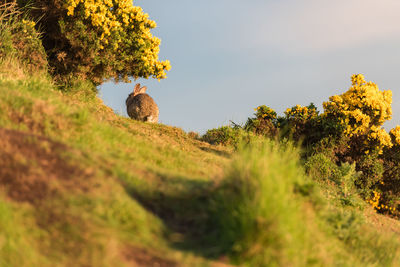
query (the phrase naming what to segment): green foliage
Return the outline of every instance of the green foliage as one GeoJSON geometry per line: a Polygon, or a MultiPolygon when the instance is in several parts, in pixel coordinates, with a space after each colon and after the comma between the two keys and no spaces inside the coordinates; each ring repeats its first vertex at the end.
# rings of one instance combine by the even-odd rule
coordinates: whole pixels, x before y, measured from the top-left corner
{"type": "Polygon", "coordinates": [[[335,211],[330,212],[325,219],[331,225],[331,229],[334,235],[339,239],[346,243],[350,243],[354,240],[351,239],[357,238],[358,232],[359,234],[360,227],[364,222],[362,217],[357,213],[353,211],[349,210],[344,210],[340,209],[335,211]]]}
{"type": "Polygon", "coordinates": [[[0,57],[3,61],[7,58],[11,58],[23,64],[26,70],[32,73],[34,72],[47,70],[47,61],[45,52],[40,39],[40,35],[35,28],[35,22],[31,20],[19,10],[16,7],[15,3],[12,2],[6,3],[0,6],[0,57]]]}
{"type": "Polygon", "coordinates": [[[325,155],[331,159],[331,160],[337,164],[341,162],[346,162],[346,160],[343,160],[340,156],[344,154],[348,151],[348,138],[344,137],[340,138],[340,137],[329,136],[319,139],[318,143],[311,143],[304,146],[304,155],[306,158],[315,154],[321,153],[325,155]]]}
{"type": "Polygon", "coordinates": [[[276,125],[277,119],[276,112],[272,109],[264,105],[260,106],[255,109],[256,113],[254,114],[256,118],[248,118],[247,122],[243,128],[247,131],[252,132],[258,135],[261,135],[269,137],[275,137],[277,134],[277,130],[276,125]]]}
{"type": "MultiPolygon", "coordinates": [[[[329,231],[344,244],[347,250],[351,251],[351,256],[353,263],[348,264],[355,266],[394,266],[397,264],[396,259],[396,251],[399,247],[399,243],[393,242],[392,238],[388,237],[381,233],[374,232],[374,231],[364,227],[365,223],[364,217],[359,213],[354,210],[344,209],[337,209],[333,210],[328,210],[322,217],[329,226],[329,231]]],[[[341,265],[347,265],[346,260],[342,259],[337,259],[336,264],[341,265]]]]}
{"type": "Polygon", "coordinates": [[[358,183],[360,179],[361,173],[356,171],[356,167],[354,163],[352,164],[345,162],[344,164],[343,162],[339,168],[340,172],[339,182],[340,184],[340,189],[343,193],[344,197],[346,197],[350,195],[358,192],[358,190],[356,187],[356,183],[358,183]]]}
{"type": "Polygon", "coordinates": [[[317,153],[307,158],[305,164],[304,164],[307,174],[321,183],[333,183],[337,188],[337,198],[343,205],[358,206],[359,202],[357,194],[362,192],[365,197],[370,193],[370,189],[366,190],[361,184],[365,181],[369,181],[367,176],[362,172],[356,170],[356,163],[351,164],[347,162],[341,163],[339,166],[330,156],[325,153],[317,153]]]}
{"type": "Polygon", "coordinates": [[[306,234],[306,230],[298,222],[303,217],[294,192],[296,185],[304,183],[304,179],[299,172],[296,151],[290,146],[280,147],[272,142],[259,143],[257,142],[244,149],[240,149],[240,155],[234,159],[225,179],[219,188],[214,192],[211,209],[211,217],[214,233],[211,246],[217,246],[225,253],[231,254],[237,263],[246,263],[252,266],[263,266],[267,263],[271,266],[278,266],[284,263],[299,266],[304,265],[308,261],[310,244],[306,234]]]}
{"type": "Polygon", "coordinates": [[[218,128],[209,130],[201,137],[201,141],[202,140],[211,144],[217,145],[219,144],[223,145],[227,145],[235,147],[237,147],[240,142],[245,141],[249,141],[252,136],[252,134],[247,132],[241,128],[239,127],[223,126],[218,128]]]}
{"type": "Polygon", "coordinates": [[[379,157],[378,153],[372,153],[374,154],[365,155],[357,161],[357,168],[362,174],[357,181],[357,185],[361,190],[364,196],[369,195],[373,189],[377,186],[379,182],[381,182],[383,178],[384,168],[382,160],[379,157]]]}
{"type": "Polygon", "coordinates": [[[332,159],[326,155],[322,153],[318,153],[309,157],[306,161],[304,165],[307,172],[310,176],[320,181],[325,181],[329,180],[337,184],[341,183],[340,182],[340,170],[336,163],[332,161],[332,159]]]}
{"type": "Polygon", "coordinates": [[[395,141],[395,137],[393,140],[395,145],[393,147],[385,149],[384,153],[382,154],[383,160],[383,167],[384,171],[382,177],[382,179],[378,185],[381,192],[385,192],[382,197],[381,201],[386,204],[399,209],[400,191],[400,147],[395,141]]]}
{"type": "Polygon", "coordinates": [[[29,10],[31,15],[39,21],[37,26],[43,33],[42,37],[43,45],[46,51],[53,75],[60,82],[68,82],[73,79],[88,80],[97,85],[106,80],[111,79],[128,81],[128,77],[137,78],[141,77],[146,78],[151,77],[162,79],[166,77],[165,71],[170,69],[169,61],[158,61],[160,39],[151,35],[150,30],[156,27],[156,23],[148,19],[148,15],[144,13],[141,8],[133,5],[132,1],[125,0],[107,1],[55,0],[51,1],[41,0],[32,2],[28,0],[18,0],[19,5],[23,7],[27,5],[34,4],[29,10]]]}
{"type": "Polygon", "coordinates": [[[320,132],[318,128],[319,124],[319,113],[317,109],[312,102],[309,106],[303,107],[299,105],[289,108],[285,112],[285,117],[281,123],[281,127],[285,129],[285,135],[290,137],[297,141],[301,141],[305,144],[311,143],[313,138],[315,134],[320,132]]]}

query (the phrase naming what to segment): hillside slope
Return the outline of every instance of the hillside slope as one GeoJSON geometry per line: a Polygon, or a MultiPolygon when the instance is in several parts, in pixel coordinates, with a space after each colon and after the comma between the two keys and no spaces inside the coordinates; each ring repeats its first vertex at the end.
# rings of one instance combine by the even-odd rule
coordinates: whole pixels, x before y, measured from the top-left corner
{"type": "MultiPolygon", "coordinates": [[[[160,125],[152,125],[133,121],[116,115],[104,105],[91,89],[82,86],[72,93],[62,93],[55,88],[45,73],[35,76],[27,75],[21,67],[2,64],[0,70],[0,159],[1,210],[0,219],[1,233],[0,266],[53,266],[57,265],[68,266],[118,266],[122,264],[144,266],[144,262],[155,262],[163,266],[174,266],[192,256],[176,252],[165,244],[171,231],[151,210],[152,197],[161,202],[164,195],[171,194],[180,195],[182,190],[207,184],[222,177],[222,167],[228,162],[230,152],[190,138],[181,129],[160,125]]],[[[174,200],[185,205],[185,199],[174,200]]]]}

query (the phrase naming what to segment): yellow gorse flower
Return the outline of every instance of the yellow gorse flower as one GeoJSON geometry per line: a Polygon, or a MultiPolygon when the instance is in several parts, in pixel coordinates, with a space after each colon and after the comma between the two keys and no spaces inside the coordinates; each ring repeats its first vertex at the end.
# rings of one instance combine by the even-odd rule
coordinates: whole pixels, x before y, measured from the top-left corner
{"type": "Polygon", "coordinates": [[[366,82],[362,74],[352,75],[352,85],[348,91],[341,95],[337,95],[330,97],[328,102],[323,103],[326,116],[333,116],[339,118],[341,123],[345,126],[345,134],[350,137],[367,134],[369,140],[378,143],[377,148],[381,152],[384,147],[391,147],[392,143],[389,134],[381,127],[385,121],[390,120],[392,115],[392,93],[390,90],[384,91],[380,91],[377,85],[371,82],[366,82]]]}
{"type": "Polygon", "coordinates": [[[381,203],[380,202],[382,198],[382,194],[376,191],[373,191],[373,195],[371,198],[367,199],[367,201],[376,211],[381,210],[386,210],[392,213],[396,212],[396,208],[385,205],[381,203]]]}
{"type": "Polygon", "coordinates": [[[124,45],[123,41],[118,37],[124,34],[132,32],[131,36],[138,45],[137,49],[142,56],[140,58],[142,66],[148,73],[155,73],[156,79],[162,79],[166,77],[165,71],[170,70],[171,66],[168,60],[161,62],[158,59],[159,47],[161,40],[151,34],[150,30],[157,26],[156,22],[149,19],[149,15],[143,12],[142,7],[134,6],[132,0],[66,0],[66,9],[67,15],[71,17],[77,15],[77,11],[84,13],[84,18],[90,22],[92,26],[96,29],[99,35],[99,42],[98,46],[100,50],[109,47],[115,51],[124,45]]]}
{"type": "Polygon", "coordinates": [[[392,136],[394,140],[394,144],[400,146],[400,126],[397,126],[390,131],[390,135],[392,136]]]}
{"type": "Polygon", "coordinates": [[[255,108],[256,113],[255,114],[257,118],[261,119],[276,119],[277,115],[275,111],[269,107],[268,107],[264,105],[260,106],[257,106],[259,107],[255,108]]]}
{"type": "Polygon", "coordinates": [[[317,116],[318,114],[315,108],[312,108],[304,107],[300,105],[296,105],[296,106],[286,109],[285,114],[288,119],[292,119],[296,118],[297,119],[301,119],[305,120],[310,119],[317,116]]]}
{"type": "Polygon", "coordinates": [[[381,194],[379,192],[375,191],[373,191],[373,197],[367,200],[367,201],[374,209],[378,210],[380,209],[380,205],[379,201],[380,203],[381,194]]]}

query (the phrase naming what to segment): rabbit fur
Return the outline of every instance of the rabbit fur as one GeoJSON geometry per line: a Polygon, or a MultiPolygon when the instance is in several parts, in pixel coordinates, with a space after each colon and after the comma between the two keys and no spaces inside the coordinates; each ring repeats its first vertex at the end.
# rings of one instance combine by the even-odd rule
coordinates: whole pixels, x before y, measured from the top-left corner
{"type": "Polygon", "coordinates": [[[126,100],[127,112],[130,118],[141,121],[156,123],[158,122],[159,112],[158,106],[155,102],[149,95],[145,93],[147,89],[147,86],[140,87],[140,84],[136,84],[133,93],[130,94],[126,100]]]}

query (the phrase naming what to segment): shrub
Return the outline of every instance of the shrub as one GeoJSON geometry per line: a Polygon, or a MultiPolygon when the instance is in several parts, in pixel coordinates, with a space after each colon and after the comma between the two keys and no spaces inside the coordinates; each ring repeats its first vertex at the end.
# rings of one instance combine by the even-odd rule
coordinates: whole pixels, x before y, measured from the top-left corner
{"type": "Polygon", "coordinates": [[[395,148],[395,149],[400,148],[400,126],[397,126],[391,130],[390,133],[389,133],[393,144],[395,148]]]}
{"type": "Polygon", "coordinates": [[[339,168],[340,173],[339,180],[340,186],[339,188],[342,195],[341,199],[343,204],[350,205],[354,205],[354,198],[353,198],[359,191],[357,187],[356,188],[356,183],[359,179],[361,175],[361,173],[356,170],[356,166],[355,163],[351,164],[350,164],[346,162],[341,164],[339,168]]]}
{"type": "Polygon", "coordinates": [[[255,109],[256,113],[255,114],[256,118],[261,119],[261,118],[274,121],[277,117],[277,115],[275,111],[269,107],[262,105],[263,106],[259,106],[255,109]]]}
{"type": "MultiPolygon", "coordinates": [[[[113,78],[117,81],[121,80],[128,81],[128,77],[138,78],[138,77],[162,79],[166,77],[165,71],[170,69],[170,61],[158,61],[160,39],[152,35],[150,30],[156,27],[156,23],[148,18],[148,14],[144,13],[140,7],[134,6],[131,0],[95,0],[91,1],[75,0],[39,0],[34,2],[34,7],[29,10],[36,19],[40,19],[38,27],[43,31],[43,44],[54,75],[58,81],[68,81],[72,79],[88,79],[97,85],[108,79],[113,78]]],[[[31,0],[19,0],[19,5],[24,6],[30,4],[31,0]]]]}
{"type": "Polygon", "coordinates": [[[364,197],[368,196],[378,183],[382,181],[384,169],[382,160],[378,158],[378,153],[372,153],[374,154],[366,155],[362,156],[357,162],[357,170],[362,172],[361,176],[356,182],[357,186],[360,188],[362,193],[364,197]]]}
{"type": "Polygon", "coordinates": [[[6,3],[0,6],[0,58],[4,59],[7,58],[18,59],[18,61],[25,65],[25,69],[31,72],[35,72],[43,70],[47,70],[47,61],[45,52],[40,39],[40,35],[35,28],[35,22],[31,20],[19,10],[16,8],[16,4],[12,2],[6,3]]]}
{"type": "Polygon", "coordinates": [[[393,208],[399,209],[400,191],[400,162],[384,162],[384,169],[383,178],[382,182],[377,185],[377,190],[382,191],[380,203],[387,205],[393,208]]]}
{"type": "Polygon", "coordinates": [[[381,155],[383,162],[383,166],[384,170],[383,175],[383,179],[378,185],[378,189],[384,193],[381,196],[380,202],[393,207],[397,207],[400,199],[400,125],[390,131],[391,141],[392,139],[393,146],[385,149],[383,154],[381,155]]]}
{"type": "Polygon", "coordinates": [[[200,138],[200,137],[199,133],[191,131],[187,133],[187,136],[192,139],[199,140],[200,138]]]}
{"type": "Polygon", "coordinates": [[[317,109],[312,102],[309,106],[303,107],[299,105],[289,108],[285,112],[285,118],[281,120],[280,124],[280,128],[286,128],[285,135],[292,137],[294,140],[298,141],[302,139],[306,143],[310,143],[311,139],[314,135],[317,126],[318,118],[318,113],[317,109]]]}
{"type": "Polygon", "coordinates": [[[327,222],[331,225],[333,234],[340,240],[344,241],[346,243],[354,243],[358,238],[360,232],[360,228],[363,223],[363,218],[357,213],[352,210],[348,211],[349,210],[337,210],[336,212],[332,212],[326,217],[327,222]]]}
{"type": "Polygon", "coordinates": [[[309,156],[305,162],[305,169],[310,176],[319,181],[332,181],[337,185],[342,193],[343,197],[347,197],[351,192],[355,193],[355,191],[360,192],[366,199],[370,194],[383,179],[383,172],[384,170],[382,160],[378,158],[378,153],[363,156],[358,161],[351,164],[348,162],[335,162],[334,157],[329,153],[334,151],[327,149],[309,156]]]}
{"type": "Polygon", "coordinates": [[[381,128],[384,122],[390,119],[392,114],[391,104],[392,100],[392,93],[390,90],[384,91],[380,91],[377,85],[371,82],[366,82],[363,75],[359,74],[352,76],[352,86],[348,91],[341,95],[337,95],[330,97],[328,102],[323,102],[324,110],[324,116],[329,120],[336,121],[343,126],[343,134],[355,140],[358,145],[358,151],[354,151],[352,156],[357,157],[361,153],[367,153],[376,150],[381,154],[384,147],[389,147],[392,145],[389,134],[385,130],[381,128]]]}
{"type": "Polygon", "coordinates": [[[400,125],[387,133],[382,125],[391,118],[392,112],[391,106],[392,94],[390,90],[380,91],[377,85],[371,82],[366,82],[363,74],[352,75],[352,86],[343,94],[330,97],[328,101],[323,103],[324,113],[320,114],[314,104],[304,107],[299,105],[286,109],[284,117],[277,117],[276,112],[266,106],[260,106],[256,109],[255,118],[248,119],[244,129],[259,135],[276,136],[278,132],[280,138],[287,138],[300,141],[305,149],[302,154],[307,172],[316,179],[322,181],[332,181],[339,185],[341,193],[345,201],[349,202],[347,197],[357,186],[357,190],[367,200],[376,189],[382,191],[380,198],[381,203],[394,203],[400,199],[400,125]]]}
{"type": "Polygon", "coordinates": [[[322,181],[330,180],[339,185],[340,172],[339,168],[336,164],[331,158],[326,155],[322,153],[318,153],[311,156],[307,159],[304,165],[306,170],[307,174],[317,180],[322,181]]]}
{"type": "Polygon", "coordinates": [[[252,136],[252,135],[239,127],[223,126],[218,128],[209,130],[200,139],[211,144],[217,145],[221,144],[222,145],[229,145],[235,147],[237,147],[239,143],[243,141],[248,142],[252,136]]]}
{"type": "Polygon", "coordinates": [[[337,187],[337,193],[339,199],[343,205],[348,205],[355,206],[359,200],[355,197],[358,192],[356,186],[356,182],[359,180],[361,173],[356,171],[356,167],[355,163],[351,164],[344,162],[340,166],[336,164],[332,158],[328,155],[323,153],[318,153],[309,157],[306,161],[304,166],[308,175],[314,179],[320,182],[330,184],[334,183],[337,187]]]}
{"type": "Polygon", "coordinates": [[[344,136],[340,137],[338,136],[336,137],[328,135],[326,138],[323,134],[318,136],[318,139],[315,139],[315,143],[306,143],[304,154],[306,158],[315,154],[321,153],[330,158],[334,162],[338,165],[342,162],[347,162],[343,158],[339,158],[339,155],[347,154],[345,153],[349,150],[348,143],[348,139],[344,136]]]}
{"type": "Polygon", "coordinates": [[[248,131],[252,132],[256,134],[265,136],[269,137],[273,137],[277,135],[276,120],[277,119],[276,112],[272,109],[264,105],[260,106],[259,106],[254,110],[256,111],[255,116],[255,118],[248,118],[248,119],[244,127],[245,130],[248,131]]]}

